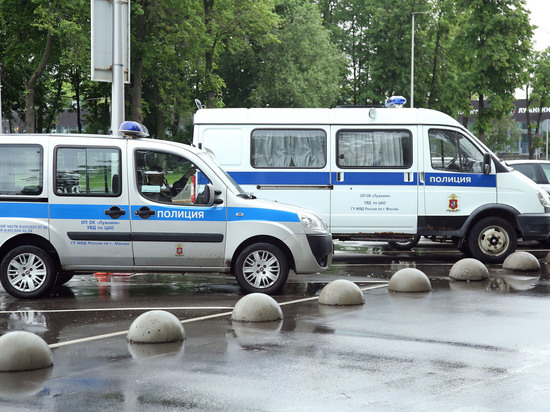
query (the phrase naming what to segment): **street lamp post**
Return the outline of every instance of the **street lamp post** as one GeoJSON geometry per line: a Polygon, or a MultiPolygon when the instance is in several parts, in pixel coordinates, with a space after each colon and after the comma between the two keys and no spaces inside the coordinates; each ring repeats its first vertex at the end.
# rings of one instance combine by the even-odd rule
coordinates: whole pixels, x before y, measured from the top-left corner
{"type": "Polygon", "coordinates": [[[411,66],[410,97],[410,107],[413,108],[414,106],[414,47],[415,43],[414,41],[415,15],[418,14],[425,14],[428,12],[413,12],[411,13],[412,19],[412,25],[411,48],[411,66]]]}

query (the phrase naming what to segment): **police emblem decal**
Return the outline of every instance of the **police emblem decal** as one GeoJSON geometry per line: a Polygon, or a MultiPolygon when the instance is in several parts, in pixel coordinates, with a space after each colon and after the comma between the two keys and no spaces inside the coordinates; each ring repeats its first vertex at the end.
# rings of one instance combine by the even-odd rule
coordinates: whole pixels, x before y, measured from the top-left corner
{"type": "Polygon", "coordinates": [[[449,198],[448,208],[447,211],[452,212],[457,212],[459,211],[458,206],[458,196],[454,194],[452,194],[449,198]]]}

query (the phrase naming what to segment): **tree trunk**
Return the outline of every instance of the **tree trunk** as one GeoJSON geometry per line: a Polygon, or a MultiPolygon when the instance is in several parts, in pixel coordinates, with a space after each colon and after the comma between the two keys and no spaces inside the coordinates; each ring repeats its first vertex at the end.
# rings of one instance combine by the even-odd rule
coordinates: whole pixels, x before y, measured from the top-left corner
{"type": "Polygon", "coordinates": [[[25,84],[25,128],[27,133],[35,133],[35,113],[34,106],[35,88],[38,80],[44,71],[50,57],[53,40],[51,33],[48,31],[46,39],[46,43],[43,55],[42,56],[42,60],[29,79],[25,84]]]}
{"type": "Polygon", "coordinates": [[[153,83],[155,87],[155,97],[157,110],[156,111],[156,118],[157,130],[156,137],[159,139],[165,139],[165,128],[166,130],[165,117],[162,108],[163,104],[162,95],[156,79],[154,78],[153,83]]]}
{"type": "Polygon", "coordinates": [[[481,126],[479,130],[479,134],[478,138],[479,138],[481,142],[485,143],[485,131],[483,130],[483,126],[484,106],[484,99],[483,101],[484,95],[480,93],[478,103],[479,101],[478,110],[478,121],[481,126]]]}
{"type": "Polygon", "coordinates": [[[82,133],[81,113],[80,100],[80,72],[77,67],[71,74],[72,83],[75,91],[76,108],[77,122],[77,127],[78,133],[82,133]]]}
{"type": "Polygon", "coordinates": [[[442,11],[440,11],[438,15],[437,26],[436,42],[434,51],[434,55],[432,69],[432,76],[431,80],[430,91],[428,99],[428,108],[432,108],[436,92],[435,93],[435,88],[438,71],[438,59],[437,61],[440,46],[441,32],[441,23],[442,11]]]}
{"type": "Polygon", "coordinates": [[[204,20],[206,29],[206,33],[209,38],[212,39],[213,44],[206,49],[205,56],[205,64],[206,94],[206,107],[214,107],[215,92],[212,79],[213,73],[213,61],[216,44],[216,40],[212,38],[213,31],[211,24],[212,18],[211,13],[213,12],[214,0],[203,0],[204,14],[204,20]]]}

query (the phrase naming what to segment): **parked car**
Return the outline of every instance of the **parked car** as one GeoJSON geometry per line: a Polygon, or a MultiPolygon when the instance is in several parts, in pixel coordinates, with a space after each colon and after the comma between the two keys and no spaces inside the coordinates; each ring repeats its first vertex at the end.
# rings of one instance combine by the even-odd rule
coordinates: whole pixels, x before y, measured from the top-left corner
{"type": "Polygon", "coordinates": [[[532,180],[538,184],[545,190],[550,194],[550,161],[540,160],[529,160],[525,159],[523,160],[512,160],[506,161],[507,164],[516,170],[528,177],[532,180]]]}

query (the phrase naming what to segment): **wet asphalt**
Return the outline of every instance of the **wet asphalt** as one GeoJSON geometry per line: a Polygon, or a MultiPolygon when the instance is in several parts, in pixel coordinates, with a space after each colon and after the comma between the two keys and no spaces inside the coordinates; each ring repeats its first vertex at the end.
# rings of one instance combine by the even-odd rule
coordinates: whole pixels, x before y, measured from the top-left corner
{"type": "Polygon", "coordinates": [[[523,243],[520,248],[535,255],[541,263],[541,271],[533,273],[508,272],[499,265],[489,265],[490,280],[477,282],[451,282],[447,276],[453,264],[463,256],[451,246],[424,241],[411,252],[393,251],[383,243],[348,242],[339,244],[333,265],[327,273],[304,276],[292,275],[282,293],[274,296],[284,314],[283,321],[251,324],[230,321],[232,308],[244,294],[231,276],[214,274],[158,275],[137,274],[105,276],[79,275],[45,299],[17,300],[0,289],[0,335],[17,329],[38,334],[49,344],[54,356],[54,367],[36,371],[0,373],[0,410],[89,411],[272,411],[490,411],[549,410],[550,390],[550,281],[546,260],[549,247],[535,243],[523,243]],[[179,317],[187,338],[181,343],[145,345],[127,343],[126,334],[135,317],[151,309],[163,309],[179,317]],[[318,305],[317,296],[329,281],[344,278],[355,282],[364,290],[365,305],[340,307],[318,305]],[[433,290],[427,293],[393,293],[386,288],[391,275],[405,266],[420,269],[430,278],[433,290]]]}

